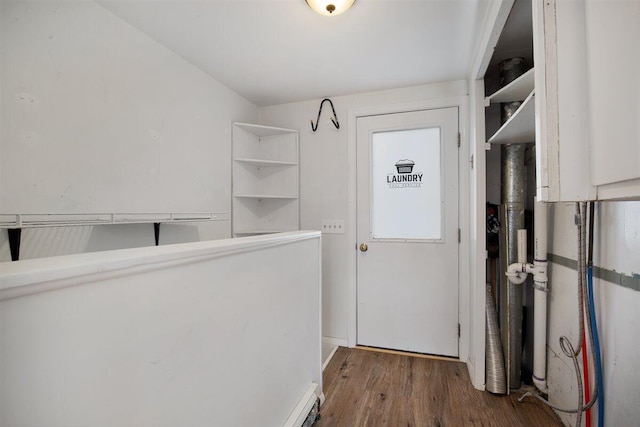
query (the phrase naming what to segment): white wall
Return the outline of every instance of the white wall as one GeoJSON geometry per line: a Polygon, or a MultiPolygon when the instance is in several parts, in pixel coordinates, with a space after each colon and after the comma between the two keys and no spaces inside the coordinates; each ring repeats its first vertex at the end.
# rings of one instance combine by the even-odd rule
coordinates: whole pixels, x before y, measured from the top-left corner
{"type": "Polygon", "coordinates": [[[5,427],[50,426],[258,426],[283,426],[288,419],[297,419],[296,409],[299,401],[313,403],[322,393],[320,318],[320,232],[293,232],[273,236],[232,239],[47,258],[0,265],[0,412],[0,424],[5,427]]]}
{"type": "MultiPolygon", "coordinates": [[[[636,425],[640,415],[637,393],[640,382],[640,337],[637,332],[640,328],[640,292],[598,279],[594,279],[595,305],[602,351],[605,399],[605,425],[616,426],[636,425]]],[[[553,263],[550,267],[548,380],[550,401],[562,407],[571,408],[577,407],[577,387],[572,361],[563,354],[558,344],[559,336],[566,335],[575,345],[578,341],[577,298],[577,274],[575,270],[553,263]]],[[[628,202],[605,202],[597,204],[595,228],[594,266],[617,272],[638,279],[640,269],[640,201],[628,202]]],[[[549,249],[551,253],[573,260],[577,259],[577,233],[574,218],[575,206],[571,203],[558,203],[552,205],[550,212],[552,238],[549,249]]],[[[575,415],[560,414],[567,425],[575,424],[575,415]]],[[[593,417],[598,413],[594,410],[593,417]]]]}
{"type": "MultiPolygon", "coordinates": [[[[349,335],[350,312],[356,307],[350,307],[350,289],[354,280],[352,256],[355,248],[349,240],[349,232],[355,225],[349,221],[349,172],[355,168],[355,158],[351,159],[349,151],[349,112],[367,107],[383,106],[468,95],[468,86],[465,81],[414,87],[353,95],[331,97],[341,127],[337,131],[330,120],[331,110],[326,103],[317,132],[311,131],[310,120],[316,121],[321,99],[266,107],[260,109],[260,123],[270,125],[298,129],[300,134],[300,220],[302,229],[320,229],[322,219],[333,219],[346,220],[347,234],[324,234],[323,239],[323,336],[336,338],[345,345],[349,335]]],[[[461,292],[464,292],[466,283],[461,283],[461,292]]]]}
{"type": "MultiPolygon", "coordinates": [[[[214,79],[92,1],[2,1],[0,5],[1,19],[1,76],[2,98],[0,154],[0,213],[191,212],[230,212],[230,190],[231,122],[236,121],[257,121],[258,108],[214,79]]],[[[153,244],[152,225],[110,227],[107,232],[98,227],[61,231],[29,231],[20,258],[30,258],[42,253],[42,248],[32,246],[27,242],[48,240],[47,255],[153,244]],[[66,234],[61,244],[53,235],[66,234]],[[93,233],[102,233],[99,239],[92,237],[93,233]]],[[[226,222],[163,228],[161,242],[189,241],[230,236],[230,223],[226,222]]],[[[0,238],[0,261],[9,259],[6,232],[0,238]]]]}

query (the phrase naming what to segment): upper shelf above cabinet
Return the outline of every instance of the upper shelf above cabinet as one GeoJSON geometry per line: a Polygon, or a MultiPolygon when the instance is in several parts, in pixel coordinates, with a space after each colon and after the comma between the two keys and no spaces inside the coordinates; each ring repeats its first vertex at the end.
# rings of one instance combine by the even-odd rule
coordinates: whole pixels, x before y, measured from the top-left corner
{"type": "Polygon", "coordinates": [[[524,101],[534,89],[534,70],[532,67],[531,69],[507,85],[485,98],[485,106],[489,106],[491,104],[524,101]]]}
{"type": "Polygon", "coordinates": [[[489,138],[488,142],[494,144],[530,143],[535,141],[535,117],[534,70],[533,68],[515,80],[491,95],[485,98],[485,106],[498,103],[518,102],[522,101],[521,105],[511,117],[489,138]]]}
{"type": "Polygon", "coordinates": [[[535,142],[535,104],[534,99],[535,95],[532,91],[518,109],[496,132],[488,141],[489,143],[498,144],[525,143],[535,142]]]}

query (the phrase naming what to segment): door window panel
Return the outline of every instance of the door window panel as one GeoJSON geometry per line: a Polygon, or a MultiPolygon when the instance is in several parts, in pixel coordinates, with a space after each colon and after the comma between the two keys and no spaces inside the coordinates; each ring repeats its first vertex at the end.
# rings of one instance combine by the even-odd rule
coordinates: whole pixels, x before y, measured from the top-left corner
{"type": "Polygon", "coordinates": [[[371,239],[442,240],[442,212],[443,206],[441,168],[441,130],[438,126],[430,128],[374,132],[371,137],[371,239]]]}

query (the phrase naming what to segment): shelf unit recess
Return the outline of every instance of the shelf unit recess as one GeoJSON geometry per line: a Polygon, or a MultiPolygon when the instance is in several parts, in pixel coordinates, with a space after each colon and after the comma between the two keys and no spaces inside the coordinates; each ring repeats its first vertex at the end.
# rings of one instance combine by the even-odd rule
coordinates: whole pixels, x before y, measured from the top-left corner
{"type": "Polygon", "coordinates": [[[523,101],[518,110],[488,139],[488,143],[495,144],[529,143],[535,141],[535,99],[534,76],[534,69],[532,68],[515,80],[491,95],[485,98],[485,106],[498,103],[515,102],[523,101]]]}
{"type": "Polygon", "coordinates": [[[232,202],[232,228],[234,237],[299,230],[299,157],[298,134],[297,130],[243,123],[233,123],[232,202]]]}

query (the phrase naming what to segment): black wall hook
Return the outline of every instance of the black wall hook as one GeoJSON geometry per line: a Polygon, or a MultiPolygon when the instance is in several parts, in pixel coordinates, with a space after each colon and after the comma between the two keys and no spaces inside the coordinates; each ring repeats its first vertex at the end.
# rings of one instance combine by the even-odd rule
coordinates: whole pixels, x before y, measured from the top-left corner
{"type": "Polygon", "coordinates": [[[321,103],[319,109],[317,120],[315,126],[312,120],[310,121],[312,130],[314,132],[316,131],[318,127],[321,114],[323,105],[325,101],[328,101],[331,106],[333,112],[333,116],[331,119],[332,122],[336,128],[337,129],[341,128],[340,127],[335,110],[334,106],[331,100],[327,98],[326,98],[321,101],[321,103]]]}

